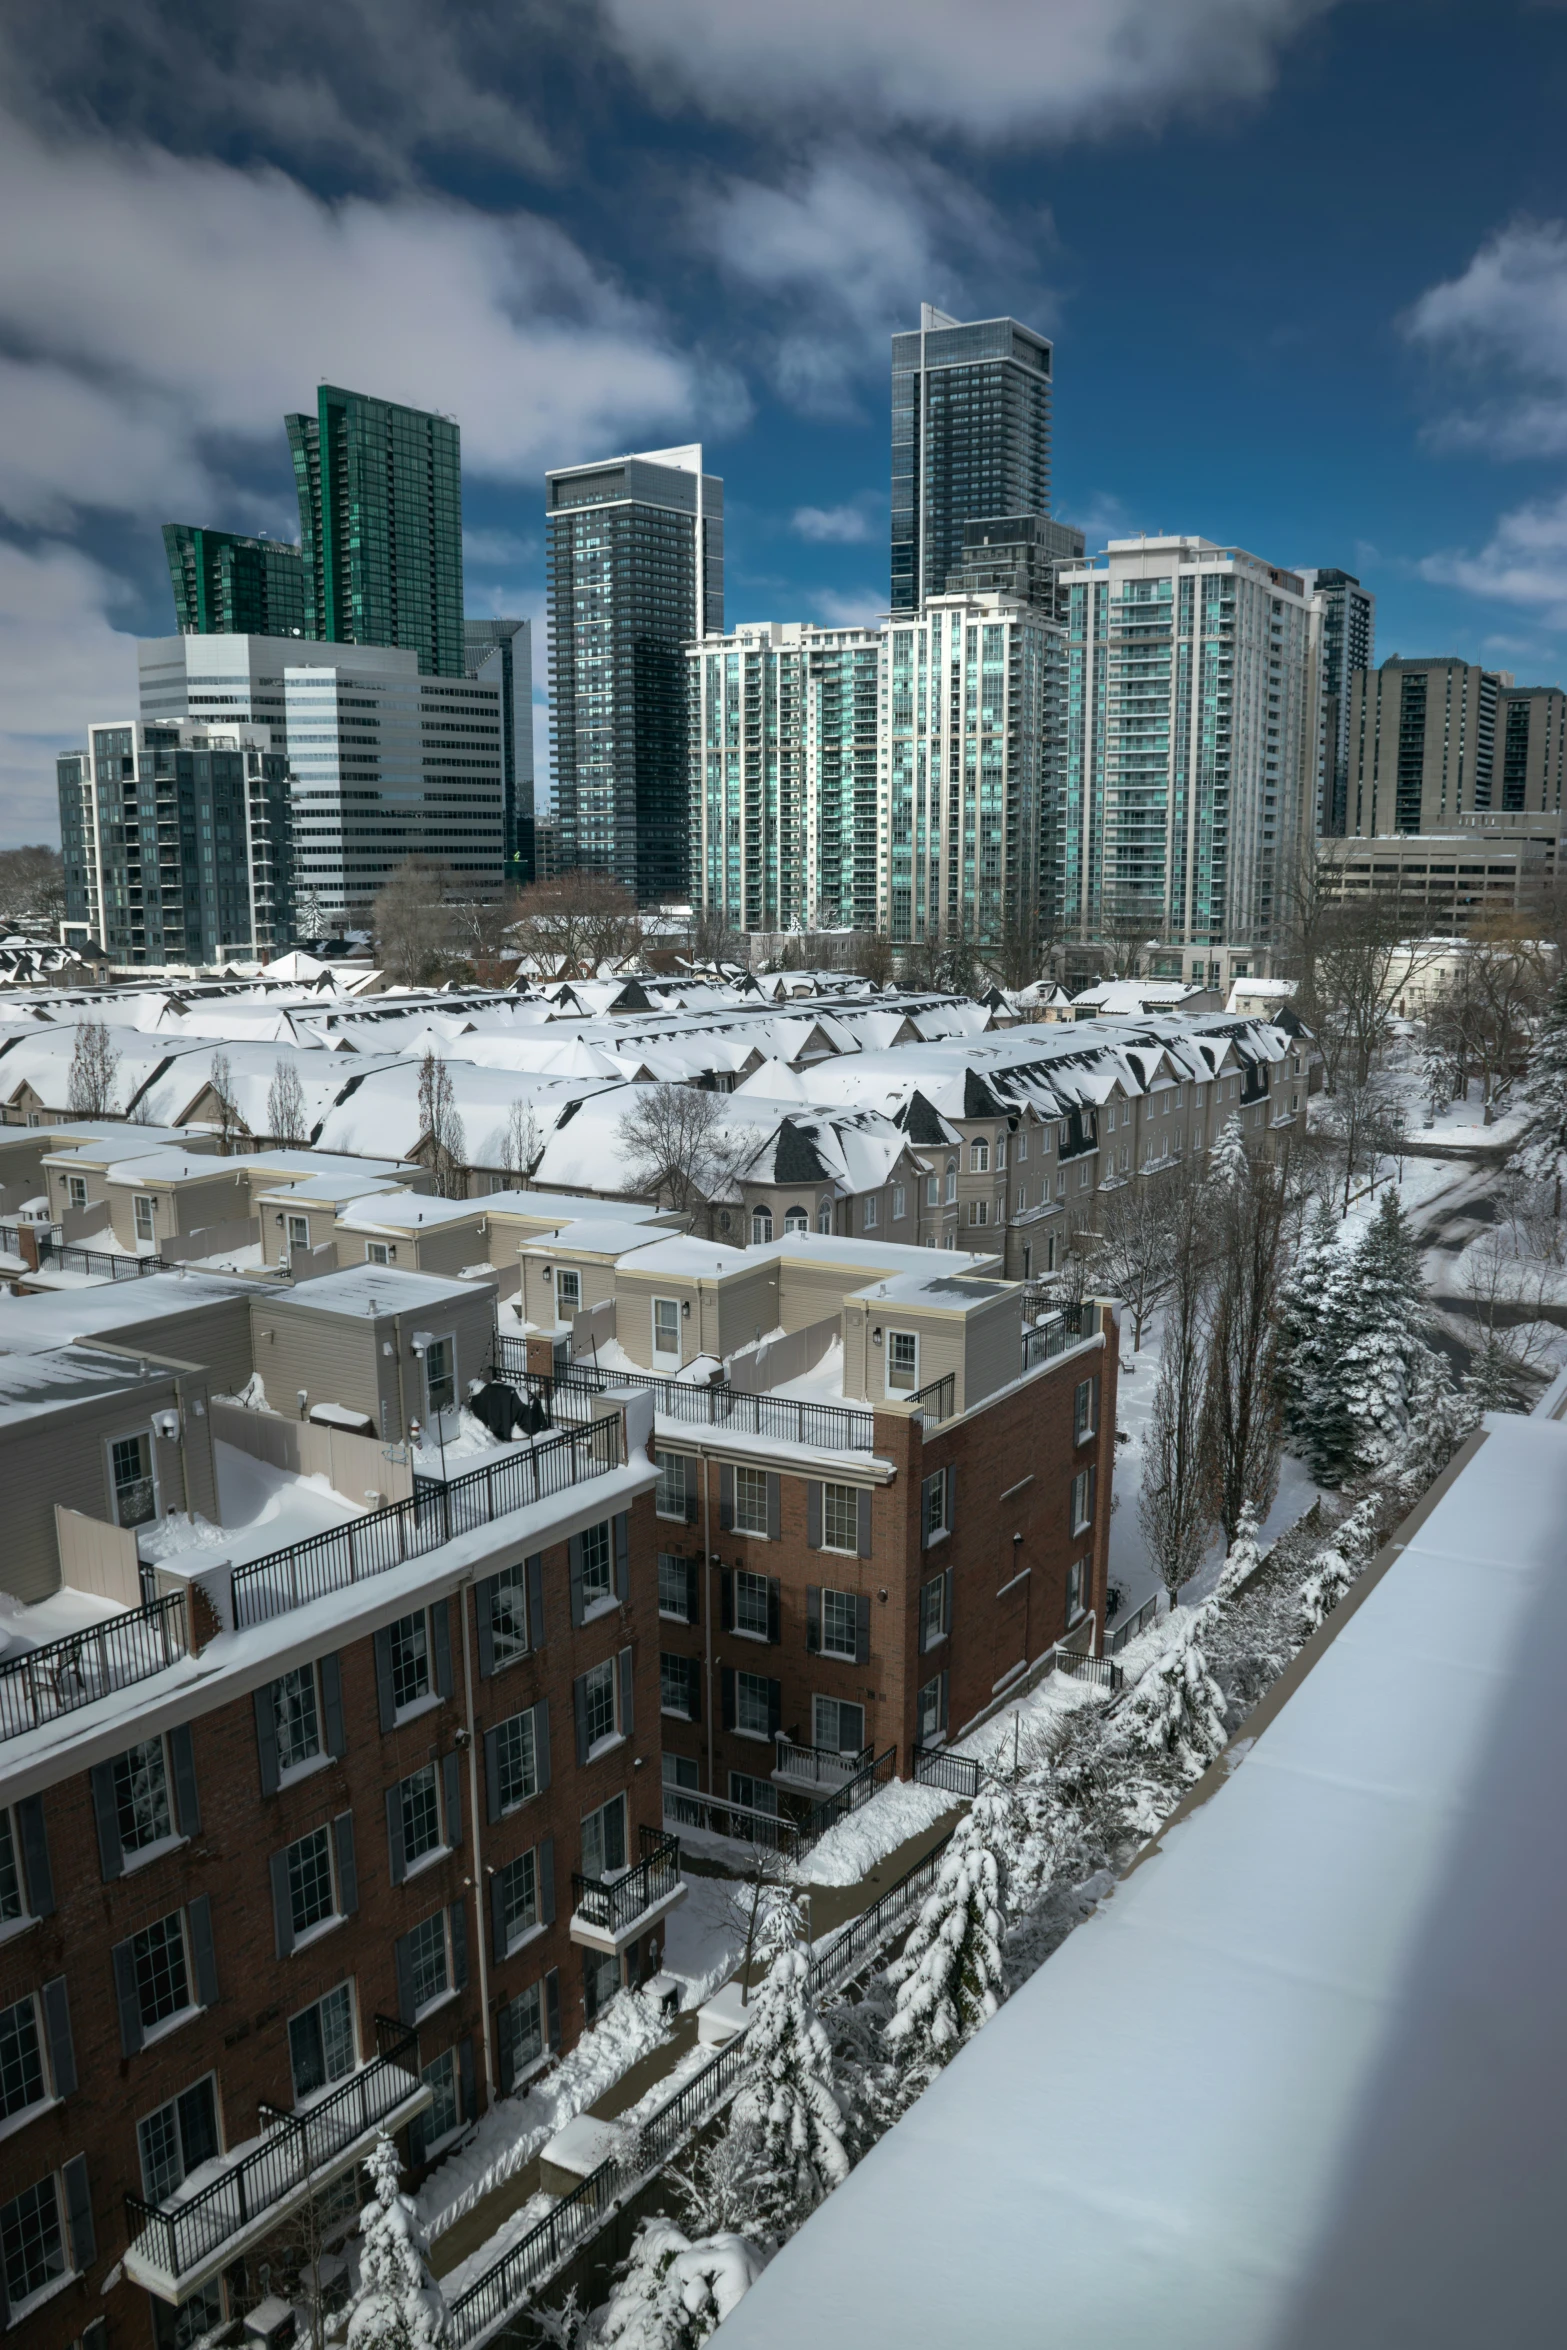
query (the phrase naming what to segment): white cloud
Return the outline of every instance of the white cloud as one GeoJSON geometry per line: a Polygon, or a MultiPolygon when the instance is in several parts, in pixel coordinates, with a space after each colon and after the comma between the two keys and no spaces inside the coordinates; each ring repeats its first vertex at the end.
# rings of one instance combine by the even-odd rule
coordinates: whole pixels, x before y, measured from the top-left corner
{"type": "Polygon", "coordinates": [[[908,124],[983,140],[1096,132],[1123,123],[1149,125],[1190,106],[1256,98],[1272,87],[1278,48],[1336,0],[967,0],[960,10],[946,0],[749,0],[604,0],[604,14],[629,59],[662,91],[722,116],[771,123],[790,112],[826,126],[845,121],[859,128],[908,124]]]}
{"type": "Polygon", "coordinates": [[[59,836],[54,764],[56,752],[84,743],[89,722],[137,715],[136,639],[114,627],[111,615],[121,593],[111,576],[73,548],[46,540],[30,551],[0,541],[0,710],[0,847],[59,836]]]}
{"type": "Polygon", "coordinates": [[[1459,276],[1426,290],[1402,320],[1409,338],[1486,381],[1486,395],[1477,407],[1446,416],[1431,427],[1426,438],[1441,448],[1478,449],[1499,457],[1559,455],[1567,450],[1567,223],[1556,221],[1512,223],[1484,244],[1459,276]]]}
{"type": "Polygon", "coordinates": [[[110,145],[50,146],[13,122],[0,127],[0,215],[27,228],[0,241],[0,335],[13,354],[4,390],[29,434],[12,433],[4,470],[13,516],[46,520],[64,503],[100,504],[143,517],[184,518],[168,502],[209,501],[192,519],[213,519],[208,467],[223,442],[278,448],[284,410],[311,404],[318,377],[461,415],[466,469],[477,475],[532,480],[545,464],[616,447],[650,431],[681,435],[735,420],[743,400],[731,376],[710,377],[668,341],[655,315],[595,268],[555,225],[525,213],[493,216],[433,195],[326,203],[283,174],[110,145]]]}
{"type": "Polygon", "coordinates": [[[842,591],[822,588],[807,595],[806,601],[818,619],[830,626],[864,626],[874,624],[887,614],[888,598],[884,590],[866,588],[859,590],[842,591]]]}
{"type": "Polygon", "coordinates": [[[1422,577],[1434,583],[1528,609],[1546,626],[1567,629],[1567,493],[1553,501],[1529,503],[1501,516],[1489,542],[1475,554],[1462,550],[1441,551],[1423,559],[1418,568],[1422,577]]]}
{"type": "Polygon", "coordinates": [[[865,491],[849,502],[827,508],[808,506],[797,508],[791,517],[790,529],[807,542],[833,544],[863,544],[884,535],[886,530],[886,499],[880,493],[865,491]]]}

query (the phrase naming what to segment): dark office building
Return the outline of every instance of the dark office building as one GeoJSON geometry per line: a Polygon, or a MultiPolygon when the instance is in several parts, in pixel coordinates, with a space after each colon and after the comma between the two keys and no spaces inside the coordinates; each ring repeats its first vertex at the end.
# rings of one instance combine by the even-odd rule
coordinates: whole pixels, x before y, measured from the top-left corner
{"type": "Polygon", "coordinates": [[[1338,568],[1305,569],[1302,574],[1308,594],[1317,597],[1321,608],[1320,663],[1322,709],[1319,763],[1317,829],[1322,836],[1343,837],[1348,829],[1350,680],[1355,670],[1369,670],[1374,662],[1375,598],[1354,576],[1338,568]]]}
{"type": "Polygon", "coordinates": [[[963,561],[964,525],[973,518],[1049,514],[1052,352],[1049,341],[1010,318],[960,323],[926,303],[918,331],[893,335],[892,418],[891,606],[895,613],[915,612],[929,596],[941,593],[963,561]]]}
{"type": "Polygon", "coordinates": [[[554,470],[545,477],[552,734],[561,865],[606,873],[646,904],[685,897],[687,891],[690,824],[686,644],[724,627],[722,481],[703,473],[699,444],[554,470]]]}
{"type": "Polygon", "coordinates": [[[223,950],[271,956],[291,941],[293,888],[292,817],[286,757],[270,749],[270,728],[186,722],[165,724],[120,723],[89,728],[89,750],[64,755],[56,762],[68,929],[95,939],[117,964],[209,963],[223,950]]]}
{"type": "Polygon", "coordinates": [[[1060,573],[1085,561],[1086,544],[1084,532],[1038,513],[971,519],[964,523],[959,561],[945,581],[946,593],[999,592],[1024,602],[1052,619],[1065,619],[1067,597],[1059,585],[1060,573]]]}
{"type": "Polygon", "coordinates": [[[306,575],[300,548],[283,542],[183,524],[165,524],[163,530],[178,627],[181,634],[228,634],[303,637],[306,633],[306,575]]]}
{"type": "Polygon", "coordinates": [[[464,620],[467,674],[472,678],[498,686],[501,698],[503,775],[505,798],[505,872],[508,883],[524,887],[536,878],[534,839],[534,771],[532,717],[532,630],[528,620],[507,617],[464,620]]]}
{"type": "Polygon", "coordinates": [[[306,634],[320,641],[413,649],[422,674],[465,675],[460,434],[452,419],[322,384],[315,416],[295,413],[285,418],[296,478],[306,579],[306,634]]]}

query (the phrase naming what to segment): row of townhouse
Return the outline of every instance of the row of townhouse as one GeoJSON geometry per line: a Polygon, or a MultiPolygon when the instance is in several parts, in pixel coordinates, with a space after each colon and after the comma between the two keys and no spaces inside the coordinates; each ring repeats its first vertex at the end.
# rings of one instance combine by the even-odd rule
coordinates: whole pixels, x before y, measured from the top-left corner
{"type": "Polygon", "coordinates": [[[1113,1307],[1043,1326],[994,1255],[949,1258],[819,1236],[746,1251],[592,1214],[521,1240],[517,1299],[501,1305],[497,1282],[359,1262],[286,1286],[192,1273],[0,1299],[0,1475],[12,1503],[0,1617],[0,2320],[46,2350],[124,2341],[185,2350],[211,2328],[340,2276],[361,2157],[383,2125],[416,2176],[576,2040],[616,1988],[660,1975],[686,1835],[733,1856],[891,1749],[900,1773],[1066,1643],[1102,1646],[1117,1366],[1113,1307]],[[474,1459],[461,1398],[505,1437],[474,1459]],[[419,1412],[423,1448],[392,1442],[419,1412]]]}

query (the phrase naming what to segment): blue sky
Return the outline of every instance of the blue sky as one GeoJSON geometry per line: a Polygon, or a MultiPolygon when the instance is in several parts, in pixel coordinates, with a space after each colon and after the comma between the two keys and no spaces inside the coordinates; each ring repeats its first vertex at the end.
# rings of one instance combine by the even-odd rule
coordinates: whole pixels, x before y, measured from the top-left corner
{"type": "Polygon", "coordinates": [[[1539,681],[1567,675],[1567,13],[1558,0],[804,0],[495,0],[442,9],[417,0],[11,0],[0,35],[0,199],[9,227],[0,249],[0,842],[54,836],[53,752],[134,701],[134,637],[173,626],[157,525],[166,518],[295,533],[281,416],[324,377],[454,412],[464,427],[469,609],[542,614],[541,475],[545,464],[699,437],[727,484],[729,617],[858,617],[887,595],[888,337],[927,297],[964,316],[1012,310],[1056,338],[1055,510],[1102,540],[1137,528],[1194,530],[1283,561],[1346,564],[1379,595],[1379,651],[1456,650],[1539,681]]]}

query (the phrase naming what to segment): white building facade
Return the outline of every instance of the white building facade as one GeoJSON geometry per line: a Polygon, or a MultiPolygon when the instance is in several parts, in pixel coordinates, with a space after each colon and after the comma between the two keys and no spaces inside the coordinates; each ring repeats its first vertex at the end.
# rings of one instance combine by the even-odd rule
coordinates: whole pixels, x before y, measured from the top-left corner
{"type": "Polygon", "coordinates": [[[1160,960],[1194,978],[1221,980],[1263,955],[1279,936],[1294,876],[1314,832],[1320,725],[1319,656],[1320,610],[1300,575],[1197,537],[1112,540],[1103,557],[1063,575],[1067,612],[1064,748],[1049,857],[1049,889],[1063,934],[1090,940],[1135,922],[1169,951],[1160,960]]]}

